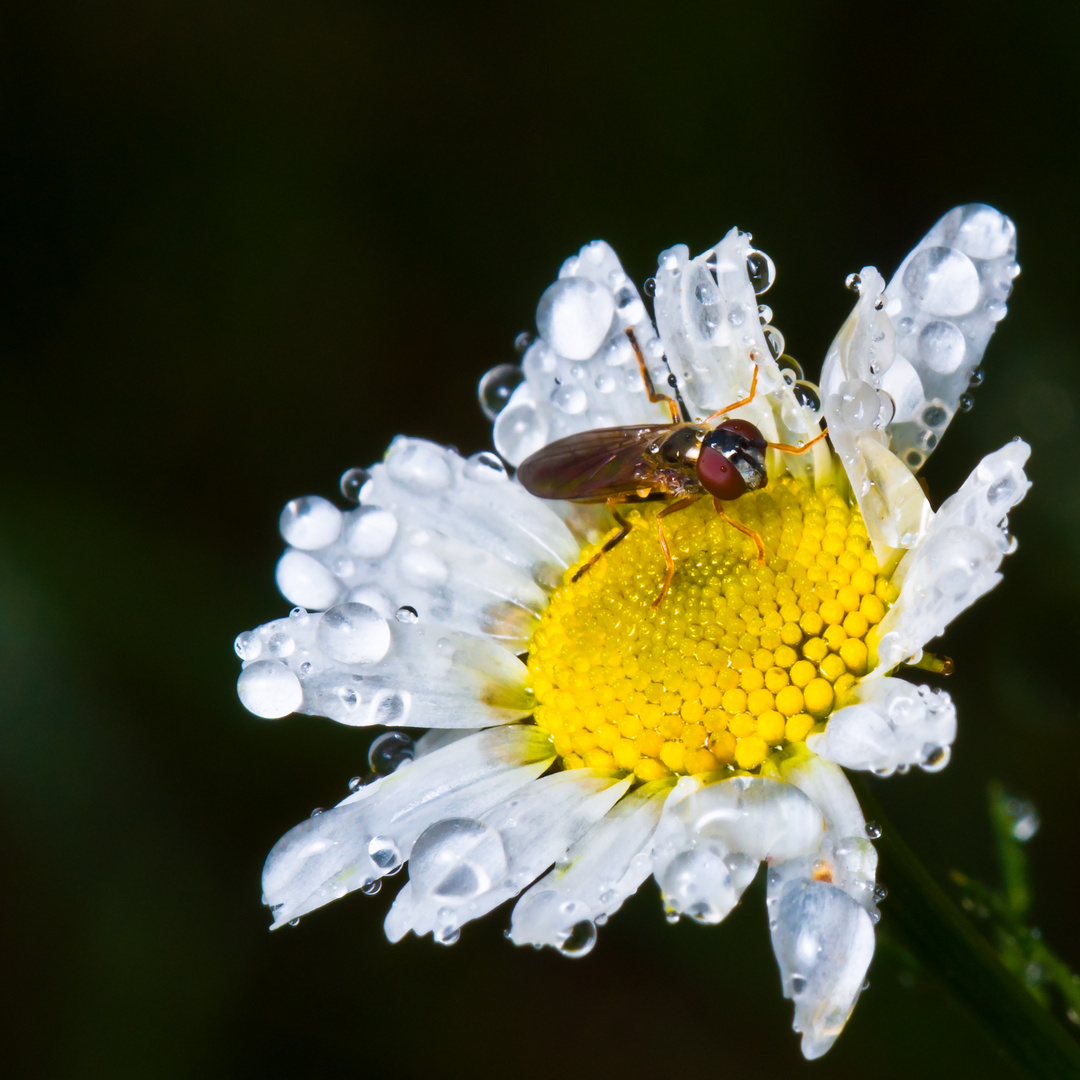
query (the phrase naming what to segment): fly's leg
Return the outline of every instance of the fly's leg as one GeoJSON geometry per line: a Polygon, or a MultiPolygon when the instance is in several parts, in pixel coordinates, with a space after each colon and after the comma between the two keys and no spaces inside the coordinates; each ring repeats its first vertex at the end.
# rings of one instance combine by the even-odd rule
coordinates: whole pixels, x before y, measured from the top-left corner
{"type": "Polygon", "coordinates": [[[803,444],[796,446],[782,443],[768,442],[767,444],[770,448],[778,450],[782,452],[793,454],[800,454],[804,453],[828,435],[828,429],[826,428],[819,434],[803,444]]]}
{"type": "Polygon", "coordinates": [[[758,566],[764,566],[766,561],[764,544],[759,534],[751,528],[727,515],[720,500],[714,497],[713,501],[716,512],[721,519],[743,534],[748,536],[754,541],[758,554],[758,566]]]}
{"type": "Polygon", "coordinates": [[[627,328],[625,332],[630,342],[636,358],[641,376],[651,403],[658,403],[662,401],[667,404],[671,417],[671,423],[678,424],[683,418],[680,413],[679,403],[668,395],[656,393],[652,380],[647,370],[643,355],[632,328],[627,328]]]}
{"type": "Polygon", "coordinates": [[[758,380],[758,365],[755,363],[750,390],[748,396],[729,405],[707,417],[703,422],[707,425],[718,419],[726,414],[751,403],[755,399],[758,380]]]}
{"type": "Polygon", "coordinates": [[[701,495],[683,497],[659,512],[656,519],[660,544],[664,554],[666,565],[666,571],[664,581],[659,594],[652,603],[652,608],[656,609],[663,600],[669,590],[675,570],[675,564],[663,529],[662,518],[688,507],[697,501],[701,495]]]}
{"type": "Polygon", "coordinates": [[[606,499],[607,509],[620,527],[619,532],[606,541],[599,550],[585,565],[578,569],[571,579],[572,583],[578,581],[588,569],[594,565],[603,555],[609,552],[629,534],[631,527],[624,517],[616,510],[616,506],[626,500],[619,498],[614,497],[606,499]]]}

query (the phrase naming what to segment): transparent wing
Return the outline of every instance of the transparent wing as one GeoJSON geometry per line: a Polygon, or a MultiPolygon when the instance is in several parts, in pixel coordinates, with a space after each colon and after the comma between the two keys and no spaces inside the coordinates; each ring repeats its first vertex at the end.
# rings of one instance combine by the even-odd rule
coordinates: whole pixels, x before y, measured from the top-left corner
{"type": "Polygon", "coordinates": [[[541,498],[572,500],[597,499],[632,493],[649,485],[656,471],[647,461],[652,456],[649,449],[658,438],[671,431],[670,425],[616,427],[591,430],[561,439],[542,448],[524,461],[517,470],[517,479],[531,493],[541,498]]]}

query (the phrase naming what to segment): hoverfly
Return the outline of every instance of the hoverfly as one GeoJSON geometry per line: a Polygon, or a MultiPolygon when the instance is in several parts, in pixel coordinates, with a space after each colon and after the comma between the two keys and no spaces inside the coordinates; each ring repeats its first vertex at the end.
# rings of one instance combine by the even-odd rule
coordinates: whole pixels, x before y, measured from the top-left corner
{"type": "Polygon", "coordinates": [[[651,402],[666,402],[671,414],[671,423],[609,427],[582,432],[551,442],[525,459],[517,468],[517,477],[528,492],[540,498],[585,502],[605,501],[620,529],[574,577],[575,581],[628,534],[631,526],[616,508],[624,502],[654,498],[676,499],[657,514],[657,530],[666,565],[664,583],[652,606],[657,608],[669,589],[675,567],[661,519],[688,507],[706,494],[712,497],[717,514],[732,527],[750,537],[757,547],[759,564],[765,565],[765,549],[759,534],[726,514],[722,504],[767,486],[766,448],[794,454],[804,453],[827,435],[827,429],[800,446],[767,441],[755,425],[740,418],[723,419],[727,414],[754,401],[759,373],[755,364],[749,395],[697,422],[691,420],[673,377],[669,380],[678,400],[656,392],[632,328],[626,330],[651,402]]]}

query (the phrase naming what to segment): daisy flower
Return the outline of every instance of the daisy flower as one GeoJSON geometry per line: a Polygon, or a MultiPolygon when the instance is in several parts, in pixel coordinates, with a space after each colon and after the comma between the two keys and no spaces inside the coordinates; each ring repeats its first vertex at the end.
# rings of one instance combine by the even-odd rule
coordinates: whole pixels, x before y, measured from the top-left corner
{"type": "MultiPolygon", "coordinates": [[[[537,333],[518,364],[489,371],[480,388],[498,452],[467,456],[420,439],[397,437],[381,463],[341,478],[348,510],[316,495],[290,501],[279,520],[286,547],[275,572],[292,613],[238,637],[240,700],[267,719],[302,711],[352,725],[390,727],[370,746],[371,777],[354,779],[344,801],[291,829],[269,853],[262,883],[277,928],[356,889],[370,893],[409,863],[384,927],[392,942],[411,932],[451,944],[465,924],[515,896],[509,938],[580,957],[591,949],[599,927],[652,874],[670,920],[723,921],[764,862],[772,943],[806,1058],[826,1053],[851,1013],[872,958],[879,889],[873,837],[842,768],[888,773],[946,765],[957,724],[949,695],[895,676],[898,667],[943,668],[923,647],[998,580],[1002,556],[1013,550],[1006,515],[1025,495],[1028,447],[1017,439],[987,457],[935,513],[916,475],[981,376],[978,365],[1016,276],[1014,224],[990,206],[967,205],[945,215],[886,282],[872,266],[848,277],[856,305],[826,355],[819,388],[806,380],[759,297],[772,284],[773,265],[737,228],[694,259],[682,244],[665,251],[644,290],[653,300],[655,327],[639,292],[605,242],[592,242],[565,263],[537,307],[537,333]],[[761,432],[761,472],[733,449],[726,458],[746,481],[746,493],[715,506],[708,498],[657,519],[670,500],[643,497],[620,506],[621,533],[604,506],[535,497],[513,470],[552,441],[631,424],[660,434],[639,452],[640,495],[676,490],[656,485],[670,431],[669,405],[647,389],[642,370],[696,422],[743,400],[730,414],[761,432]],[[428,729],[416,741],[398,729],[428,729]]],[[[569,494],[599,466],[574,456],[558,477],[569,494]]]]}

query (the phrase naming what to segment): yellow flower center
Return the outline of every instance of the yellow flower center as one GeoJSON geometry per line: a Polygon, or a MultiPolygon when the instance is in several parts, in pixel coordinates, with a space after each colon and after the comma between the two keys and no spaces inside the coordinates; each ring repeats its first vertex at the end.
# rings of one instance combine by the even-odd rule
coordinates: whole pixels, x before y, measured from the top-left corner
{"type": "Polygon", "coordinates": [[[550,734],[565,767],[610,770],[648,782],[665,776],[739,769],[755,772],[772,756],[789,752],[822,724],[869,666],[867,638],[897,594],[874,557],[861,516],[836,490],[786,476],[725,506],[726,512],[758,533],[765,545],[766,565],[760,567],[754,542],[718,517],[708,498],[662,519],[676,566],[671,589],[657,608],[652,607],[666,571],[655,519],[663,503],[640,503],[625,514],[632,531],[573,582],[573,575],[597,553],[588,546],[552,597],[529,644],[528,681],[536,700],[535,723],[550,734]]]}

